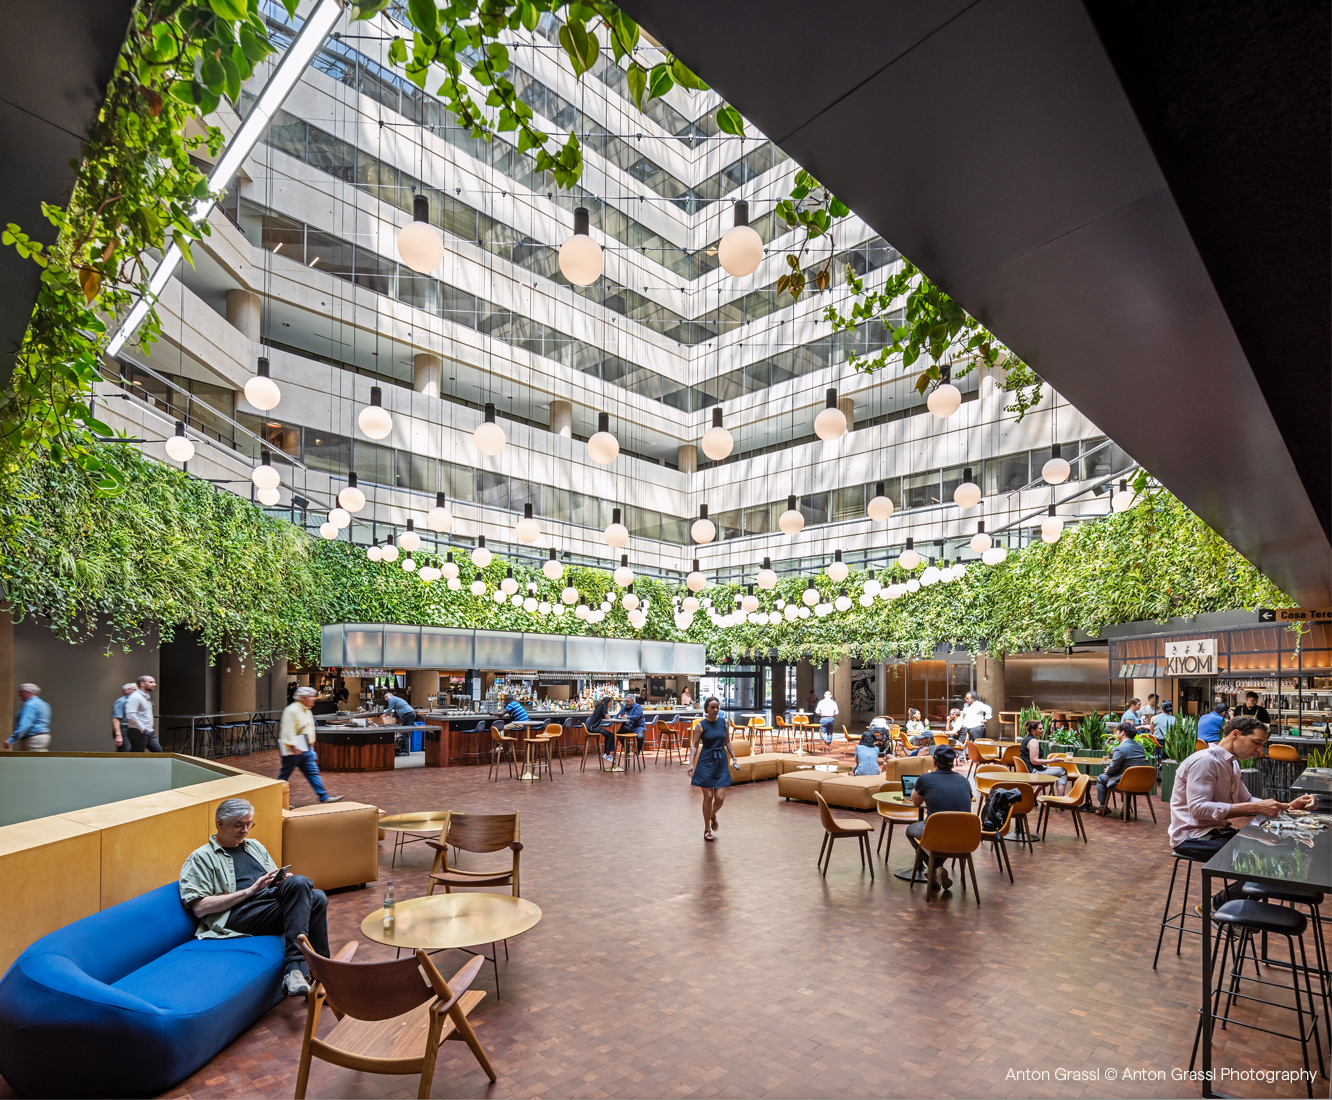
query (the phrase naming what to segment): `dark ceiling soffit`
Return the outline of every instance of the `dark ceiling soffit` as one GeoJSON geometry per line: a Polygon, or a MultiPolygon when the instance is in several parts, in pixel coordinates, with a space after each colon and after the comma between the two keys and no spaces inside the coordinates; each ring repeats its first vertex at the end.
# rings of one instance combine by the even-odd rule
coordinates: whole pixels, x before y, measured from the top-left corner
{"type": "Polygon", "coordinates": [[[1059,0],[988,0],[920,8],[900,3],[859,5],[810,20],[807,6],[787,0],[707,5],[697,0],[625,0],[625,8],[759,127],[854,208],[859,215],[977,315],[1051,383],[1286,592],[1307,605],[1332,602],[1332,546],[1241,343],[1123,87],[1084,8],[1059,0]]]}

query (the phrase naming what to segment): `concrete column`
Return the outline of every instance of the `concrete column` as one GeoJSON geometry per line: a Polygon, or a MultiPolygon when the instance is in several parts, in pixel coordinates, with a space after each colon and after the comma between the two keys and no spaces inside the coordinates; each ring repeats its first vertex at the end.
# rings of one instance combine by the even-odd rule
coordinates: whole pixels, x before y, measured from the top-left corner
{"type": "Polygon", "coordinates": [[[991,707],[993,716],[987,726],[987,736],[997,737],[1000,731],[998,712],[1007,709],[1004,660],[983,651],[975,657],[975,676],[976,692],[979,699],[991,707]]]}
{"type": "Polygon", "coordinates": [[[439,357],[430,353],[417,353],[413,360],[414,373],[413,390],[430,397],[439,398],[442,361],[439,357]]]}
{"type": "Polygon", "coordinates": [[[434,698],[439,688],[439,672],[435,670],[410,670],[407,675],[408,683],[410,690],[410,700],[413,707],[420,710],[433,709],[434,705],[434,698]]]}
{"type": "Polygon", "coordinates": [[[771,695],[773,715],[784,715],[786,709],[793,704],[786,697],[787,666],[785,662],[774,662],[771,667],[772,685],[771,695]]]}
{"type": "Polygon", "coordinates": [[[556,434],[566,439],[572,439],[572,406],[570,402],[559,399],[552,399],[549,404],[549,429],[551,433],[556,434]]]}
{"type": "Polygon", "coordinates": [[[887,714],[887,665],[881,662],[876,665],[875,678],[875,716],[887,714]]]}
{"type": "Polygon", "coordinates": [[[853,398],[847,397],[838,398],[838,406],[845,416],[847,424],[847,431],[854,431],[854,402],[853,398]]]}
{"type": "Polygon", "coordinates": [[[257,294],[239,289],[227,290],[226,301],[226,321],[255,343],[260,340],[261,326],[261,300],[257,294]]]}
{"type": "Polygon", "coordinates": [[[257,677],[252,663],[242,664],[241,658],[234,654],[225,654],[221,660],[221,712],[228,713],[254,712],[257,708],[257,677]]]}
{"type": "Polygon", "coordinates": [[[696,473],[698,466],[698,449],[696,443],[681,444],[678,449],[678,466],[681,473],[696,473]]]}
{"type": "Polygon", "coordinates": [[[10,735],[13,729],[13,717],[17,709],[16,686],[14,680],[14,630],[11,606],[6,602],[0,601],[0,703],[4,708],[0,713],[0,729],[3,733],[2,740],[10,735]]]}
{"type": "Polygon", "coordinates": [[[275,660],[268,677],[269,693],[266,709],[273,710],[280,710],[286,706],[286,691],[288,662],[284,657],[275,660]]]}
{"type": "Polygon", "coordinates": [[[851,724],[851,659],[845,656],[838,664],[830,661],[828,667],[828,682],[839,711],[836,727],[839,733],[842,725],[846,725],[849,731],[851,724]]]}
{"type": "Polygon", "coordinates": [[[804,710],[809,693],[813,687],[813,668],[809,660],[801,659],[797,664],[796,686],[797,696],[792,702],[793,709],[804,710]]]}

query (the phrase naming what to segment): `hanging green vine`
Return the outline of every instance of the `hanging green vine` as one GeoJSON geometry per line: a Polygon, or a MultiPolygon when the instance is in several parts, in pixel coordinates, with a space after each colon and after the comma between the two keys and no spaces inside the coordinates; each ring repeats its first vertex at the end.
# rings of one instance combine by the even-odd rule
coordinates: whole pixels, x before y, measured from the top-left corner
{"type": "MultiPolygon", "coordinates": [[[[43,268],[38,297],[8,388],[0,397],[0,469],[11,476],[37,454],[76,465],[107,495],[124,490],[125,470],[96,440],[112,431],[88,412],[88,399],[99,376],[99,360],[108,337],[106,319],[122,314],[148,287],[147,255],[175,243],[189,261],[191,243],[210,231],[194,214],[196,203],[209,198],[206,177],[190,160],[190,153],[203,147],[216,155],[224,136],[215,127],[192,139],[184,135],[188,120],[215,111],[223,95],[238,100],[241,83],[271,50],[257,0],[140,0],[133,12],[128,34],[97,116],[87,136],[72,198],[65,208],[43,203],[43,214],[59,230],[56,243],[47,250],[16,222],[7,224],[0,241],[43,268]]],[[[154,309],[139,329],[136,340],[146,347],[161,330],[154,309]]],[[[293,12],[297,0],[283,0],[293,12]]]]}
{"type": "MultiPolygon", "coordinates": [[[[854,571],[841,586],[820,574],[814,582],[829,602],[845,587],[852,610],[790,621],[718,628],[702,608],[686,631],[676,628],[674,599],[688,593],[664,581],[639,577],[634,592],[649,605],[646,625],[635,631],[619,598],[598,625],[577,620],[572,610],[543,616],[492,598],[510,563],[498,557],[479,575],[465,552],[455,552],[461,589],[425,582],[396,563],[370,563],[360,547],[313,538],[229,493],[144,457],[130,445],[96,445],[97,458],[128,473],[125,492],[109,500],[68,464],[27,466],[0,497],[0,584],[16,615],[40,615],[63,637],[74,641],[103,626],[114,643],[134,643],[156,630],[195,629],[213,652],[251,652],[260,668],[277,656],[317,664],[321,624],[340,622],[383,622],[685,641],[704,644],[712,661],[775,652],[783,660],[857,658],[868,661],[927,656],[944,643],[998,652],[1065,647],[1078,629],[1094,634],[1107,625],[1255,606],[1286,607],[1292,602],[1171,495],[1157,491],[1131,510],[1069,529],[1055,546],[1038,543],[1011,554],[1000,566],[971,565],[963,579],[864,607],[858,601],[869,575],[854,571]],[[478,576],[488,585],[485,596],[473,596],[468,587],[478,576]]],[[[576,567],[553,583],[539,569],[513,565],[519,594],[555,605],[567,584],[591,607],[616,590],[606,570],[576,567]]],[[[788,578],[760,596],[760,610],[770,614],[779,599],[798,606],[807,578],[788,578]]],[[[701,593],[718,613],[733,611],[741,585],[719,585],[701,593]]],[[[883,585],[908,578],[896,565],[876,578],[883,585]]],[[[417,553],[418,564],[443,564],[437,554],[417,553]]]]}

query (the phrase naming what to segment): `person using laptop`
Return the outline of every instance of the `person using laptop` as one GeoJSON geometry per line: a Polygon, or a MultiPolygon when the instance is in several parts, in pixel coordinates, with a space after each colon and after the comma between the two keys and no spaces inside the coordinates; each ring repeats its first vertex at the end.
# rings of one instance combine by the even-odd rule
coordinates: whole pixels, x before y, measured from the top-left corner
{"type": "MultiPolygon", "coordinates": [[[[955,750],[947,745],[938,747],[934,754],[935,771],[925,773],[918,778],[910,792],[910,800],[915,806],[925,806],[926,814],[939,812],[972,812],[972,788],[969,779],[954,771],[956,756],[955,750]]],[[[927,822],[923,820],[909,824],[905,834],[918,853],[920,840],[927,822]]],[[[951,888],[951,877],[942,865],[936,868],[938,882],[931,881],[930,886],[937,885],[946,890],[951,888]]],[[[906,777],[903,777],[904,794],[906,790],[906,777]]]]}

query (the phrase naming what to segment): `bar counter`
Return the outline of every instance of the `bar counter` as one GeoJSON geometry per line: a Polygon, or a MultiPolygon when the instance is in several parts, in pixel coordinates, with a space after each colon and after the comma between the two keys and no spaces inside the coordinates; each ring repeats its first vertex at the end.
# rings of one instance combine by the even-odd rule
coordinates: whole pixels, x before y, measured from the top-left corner
{"type": "Polygon", "coordinates": [[[395,735],[400,727],[392,726],[385,727],[373,726],[366,728],[337,728],[321,727],[318,731],[314,746],[317,754],[320,770],[332,772],[358,772],[394,769],[395,735]]]}

